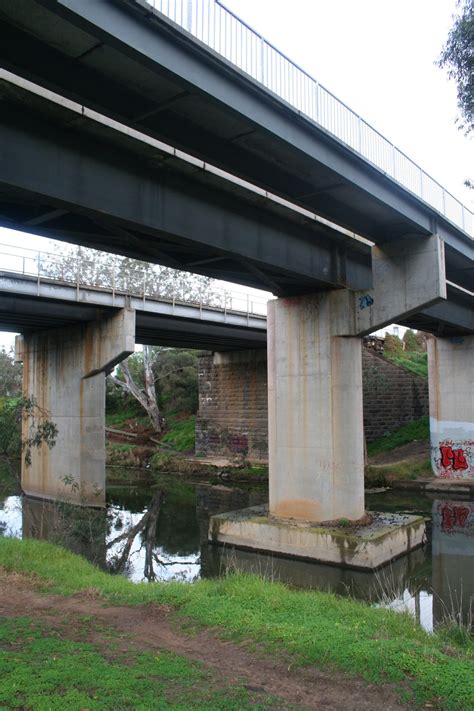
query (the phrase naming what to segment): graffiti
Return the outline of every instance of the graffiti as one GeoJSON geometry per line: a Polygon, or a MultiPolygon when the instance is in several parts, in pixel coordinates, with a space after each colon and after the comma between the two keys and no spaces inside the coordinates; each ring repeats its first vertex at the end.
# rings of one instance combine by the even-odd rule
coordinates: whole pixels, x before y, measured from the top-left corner
{"type": "Polygon", "coordinates": [[[438,446],[432,446],[432,462],[434,471],[442,478],[468,478],[474,476],[474,441],[468,440],[456,440],[446,439],[440,442],[438,446]]]}
{"type": "Polygon", "coordinates": [[[450,343],[457,345],[459,345],[463,344],[465,339],[461,336],[453,336],[448,339],[450,343]]]}
{"type": "Polygon", "coordinates": [[[445,468],[451,467],[455,471],[468,469],[469,467],[465,452],[462,448],[454,449],[450,446],[444,445],[440,445],[441,459],[441,466],[445,468]]]}
{"type": "Polygon", "coordinates": [[[449,503],[445,503],[440,505],[441,521],[441,527],[443,531],[451,531],[455,528],[465,528],[468,521],[469,516],[471,512],[469,507],[464,505],[457,505],[449,503]]]}
{"type": "Polygon", "coordinates": [[[229,444],[228,444],[230,451],[237,453],[246,453],[248,450],[248,438],[246,434],[241,435],[233,435],[229,437],[229,444]]]}
{"type": "Polygon", "coordinates": [[[360,296],[359,299],[359,308],[362,310],[366,308],[371,306],[374,302],[374,298],[369,294],[365,294],[367,295],[360,296]]]}

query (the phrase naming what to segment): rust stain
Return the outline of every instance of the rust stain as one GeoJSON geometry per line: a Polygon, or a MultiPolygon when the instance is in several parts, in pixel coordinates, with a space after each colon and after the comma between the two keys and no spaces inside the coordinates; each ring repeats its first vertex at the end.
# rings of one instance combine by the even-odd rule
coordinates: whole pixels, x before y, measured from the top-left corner
{"type": "Polygon", "coordinates": [[[83,343],[84,343],[83,350],[83,354],[84,374],[88,373],[93,370],[94,356],[94,331],[93,327],[89,326],[85,328],[83,343]]]}
{"type": "Polygon", "coordinates": [[[311,521],[315,522],[321,520],[321,506],[318,501],[301,498],[299,499],[289,499],[280,502],[276,505],[272,507],[272,515],[283,518],[292,518],[307,521],[311,521]]]}

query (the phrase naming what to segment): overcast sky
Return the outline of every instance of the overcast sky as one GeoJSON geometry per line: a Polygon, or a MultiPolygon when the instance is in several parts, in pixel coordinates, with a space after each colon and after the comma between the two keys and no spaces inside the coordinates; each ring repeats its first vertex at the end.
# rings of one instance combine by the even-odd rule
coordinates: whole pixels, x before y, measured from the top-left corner
{"type": "MultiPolygon", "coordinates": [[[[446,73],[435,66],[435,62],[447,37],[456,5],[455,0],[275,0],[226,0],[222,2],[263,35],[395,144],[472,210],[474,193],[463,186],[464,179],[474,178],[472,168],[474,161],[473,142],[465,137],[455,126],[457,114],[455,84],[447,79],[446,73]]],[[[46,240],[0,229],[0,242],[34,249],[45,248],[46,240]]],[[[0,345],[12,339],[0,333],[0,345]]]]}

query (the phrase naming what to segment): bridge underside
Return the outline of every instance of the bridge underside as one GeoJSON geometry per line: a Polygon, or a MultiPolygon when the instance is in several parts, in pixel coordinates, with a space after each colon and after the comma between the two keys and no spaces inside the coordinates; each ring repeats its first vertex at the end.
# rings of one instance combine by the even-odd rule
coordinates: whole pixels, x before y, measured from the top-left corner
{"type": "Polygon", "coordinates": [[[76,288],[70,285],[40,284],[40,292],[56,293],[56,298],[37,295],[37,286],[34,280],[0,274],[0,330],[8,331],[27,335],[43,331],[67,329],[98,320],[110,318],[121,308],[127,306],[135,311],[135,342],[140,344],[217,351],[235,350],[266,347],[265,319],[232,312],[225,313],[217,309],[162,301],[147,301],[145,309],[141,298],[118,293],[113,298],[111,292],[80,288],[76,293],[76,288]],[[16,286],[16,294],[11,290],[16,286]],[[111,306],[112,301],[117,305],[111,306]]]}
{"type": "MultiPolygon", "coordinates": [[[[0,62],[5,67],[140,130],[200,157],[379,243],[408,234],[426,235],[437,232],[446,243],[447,279],[469,289],[474,281],[474,246],[472,240],[435,210],[403,188],[318,126],[302,116],[266,89],[154,11],[144,0],[108,0],[86,3],[81,0],[0,0],[0,62]]],[[[234,271],[236,280],[248,279],[234,263],[217,265],[215,271],[234,271]]],[[[294,293],[295,284],[285,284],[282,294],[294,293]]]]}
{"type": "MultiPolygon", "coordinates": [[[[368,244],[328,224],[314,219],[216,172],[209,172],[178,155],[172,155],[142,134],[131,135],[105,117],[84,115],[68,105],[13,82],[4,75],[0,85],[0,139],[3,149],[0,171],[0,220],[3,225],[24,231],[64,240],[268,290],[278,296],[293,295],[345,288],[360,290],[371,288],[371,249],[368,244]]],[[[447,301],[403,322],[407,325],[443,335],[456,335],[474,332],[472,293],[449,286],[447,301]]],[[[445,264],[446,272],[450,273],[448,253],[445,264]]],[[[216,347],[221,349],[224,343],[216,341],[216,347]]]]}

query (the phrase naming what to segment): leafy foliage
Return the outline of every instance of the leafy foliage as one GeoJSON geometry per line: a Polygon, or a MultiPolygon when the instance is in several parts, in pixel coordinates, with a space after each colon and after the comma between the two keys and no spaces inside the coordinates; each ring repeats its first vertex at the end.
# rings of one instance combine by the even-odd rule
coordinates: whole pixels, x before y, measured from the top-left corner
{"type": "Polygon", "coordinates": [[[56,424],[48,419],[48,415],[37,403],[33,397],[21,397],[14,399],[5,400],[0,405],[0,454],[10,457],[19,457],[22,452],[26,466],[31,464],[32,449],[37,449],[44,444],[50,449],[55,445],[58,432],[56,424]],[[22,423],[27,424],[22,434],[22,423]]]}
{"type": "Polygon", "coordinates": [[[42,274],[53,279],[99,287],[140,295],[144,294],[153,298],[199,302],[218,305],[222,296],[214,287],[214,282],[211,278],[109,253],[82,247],[73,250],[64,247],[57,249],[54,255],[42,255],[40,268],[42,274]]]}
{"type": "Polygon", "coordinates": [[[445,45],[438,60],[438,66],[447,69],[448,76],[456,82],[458,106],[461,117],[460,124],[467,134],[474,130],[474,52],[473,48],[474,38],[474,0],[458,0],[458,13],[455,17],[445,45]]]}
{"type": "Polygon", "coordinates": [[[21,391],[21,385],[22,369],[21,364],[15,363],[11,352],[7,352],[4,347],[0,351],[0,398],[7,397],[14,397],[20,395],[21,391]]]}
{"type": "MultiPolygon", "coordinates": [[[[197,351],[180,349],[157,347],[150,347],[149,352],[156,396],[159,408],[168,424],[178,416],[194,414],[198,408],[197,351]]],[[[125,380],[124,366],[118,366],[115,383],[109,378],[107,393],[107,403],[110,411],[118,413],[129,412],[138,413],[144,409],[137,410],[130,389],[128,393],[120,391],[116,383],[116,379],[125,380]]],[[[131,378],[139,391],[145,392],[145,373],[144,352],[138,352],[127,358],[126,367],[131,378]]]]}

